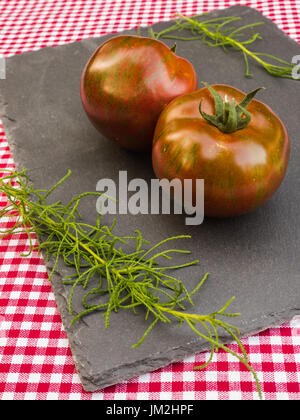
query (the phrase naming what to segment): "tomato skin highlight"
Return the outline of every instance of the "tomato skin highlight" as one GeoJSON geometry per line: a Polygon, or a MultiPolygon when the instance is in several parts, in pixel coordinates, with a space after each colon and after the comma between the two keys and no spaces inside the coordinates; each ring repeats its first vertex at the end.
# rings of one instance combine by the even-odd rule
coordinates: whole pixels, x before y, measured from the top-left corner
{"type": "MultiPolygon", "coordinates": [[[[246,109],[251,115],[251,120],[248,126],[232,133],[223,133],[216,127],[205,120],[199,113],[199,105],[202,98],[202,110],[208,114],[213,115],[215,110],[214,99],[206,87],[190,94],[184,95],[173,100],[164,110],[160,116],[156,126],[153,143],[152,158],[154,172],[159,179],[166,178],[170,180],[174,178],[185,179],[204,179],[204,200],[205,216],[219,218],[236,216],[250,212],[264,204],[275,192],[283,181],[289,160],[290,146],[288,135],[285,126],[274,112],[265,104],[257,100],[253,99],[246,109]]],[[[227,85],[212,85],[223,99],[227,98],[229,102],[233,99],[239,104],[244,98],[245,94],[239,90],[227,85]]]]}
{"type": "Polygon", "coordinates": [[[194,91],[197,87],[197,77],[193,66],[189,61],[176,55],[162,42],[151,38],[121,35],[113,38],[99,46],[86,65],[82,73],[80,91],[83,106],[91,122],[104,136],[131,150],[142,151],[151,150],[153,135],[158,116],[166,105],[176,97],[194,91]]]}

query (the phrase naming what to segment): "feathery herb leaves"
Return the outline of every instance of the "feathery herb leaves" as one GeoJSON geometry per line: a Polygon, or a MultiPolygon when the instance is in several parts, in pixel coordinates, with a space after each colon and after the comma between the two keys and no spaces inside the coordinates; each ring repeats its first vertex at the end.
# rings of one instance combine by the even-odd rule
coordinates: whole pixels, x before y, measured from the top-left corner
{"type": "Polygon", "coordinates": [[[241,52],[245,61],[246,73],[246,77],[254,77],[250,72],[249,62],[249,58],[254,60],[270,74],[274,76],[293,79],[292,70],[294,65],[282,59],[270,54],[251,51],[248,46],[253,44],[256,40],[263,39],[259,33],[254,31],[254,28],[264,24],[264,22],[257,22],[241,26],[237,28],[230,25],[241,20],[241,17],[235,17],[235,16],[214,18],[206,20],[203,19],[204,14],[188,17],[179,14],[175,24],[160,32],[154,33],[155,40],[161,38],[187,41],[194,40],[200,40],[207,45],[211,47],[222,47],[224,51],[228,51],[228,47],[232,47],[233,49],[241,52]],[[182,36],[178,35],[183,31],[190,31],[192,36],[182,36]],[[244,32],[250,31],[250,36],[245,38],[244,32]],[[264,60],[265,56],[269,61],[264,60]]]}
{"type": "Polygon", "coordinates": [[[37,234],[39,239],[38,250],[42,250],[47,258],[54,257],[54,264],[48,280],[52,279],[60,258],[68,266],[74,268],[74,274],[64,279],[64,283],[70,286],[69,301],[69,311],[73,318],[72,323],[95,311],[101,311],[105,319],[105,326],[109,328],[110,313],[126,309],[136,313],[136,307],[144,307],[146,320],[151,316],[152,322],[138,342],[131,347],[135,348],[140,345],[158,322],[169,324],[176,320],[180,326],[184,322],[201,338],[209,342],[211,347],[211,354],[208,361],[203,365],[194,368],[201,369],[208,365],[212,359],[214,352],[222,349],[234,356],[249,369],[254,378],[260,399],[262,395],[257,375],[250,365],[244,348],[238,337],[239,329],[223,319],[235,318],[241,314],[226,312],[234,298],[230,299],[220,310],[210,314],[200,315],[186,311],[185,303],[191,307],[194,305],[192,298],[204,284],[208,277],[207,272],[195,288],[189,293],[183,282],[172,275],[172,271],[196,264],[199,261],[192,261],[182,264],[162,265],[161,260],[171,261],[176,254],[189,254],[190,251],[178,249],[165,249],[165,245],[174,240],[189,238],[189,236],[183,235],[167,238],[152,246],[145,240],[140,232],[136,230],[132,236],[119,236],[114,233],[115,221],[111,227],[101,225],[101,218],[99,214],[95,225],[90,225],[84,222],[78,209],[80,201],[86,197],[101,194],[94,192],[80,194],[65,205],[60,202],[48,203],[49,196],[71,175],[71,171],[50,190],[35,189],[24,171],[10,173],[0,179],[0,192],[6,196],[8,204],[0,210],[0,218],[11,218],[13,226],[0,233],[0,237],[6,237],[15,233],[25,232],[29,238],[30,246],[27,256],[35,249],[32,235],[37,234]],[[220,328],[239,345],[240,353],[236,353],[230,348],[220,342],[218,332],[220,328]],[[85,291],[82,301],[83,310],[79,313],[73,314],[73,298],[79,286],[85,291]],[[134,246],[134,251],[126,252],[121,248],[130,244],[134,246]],[[92,279],[97,280],[97,286],[87,289],[92,279]],[[91,298],[100,298],[96,303],[89,303],[91,298]]]}

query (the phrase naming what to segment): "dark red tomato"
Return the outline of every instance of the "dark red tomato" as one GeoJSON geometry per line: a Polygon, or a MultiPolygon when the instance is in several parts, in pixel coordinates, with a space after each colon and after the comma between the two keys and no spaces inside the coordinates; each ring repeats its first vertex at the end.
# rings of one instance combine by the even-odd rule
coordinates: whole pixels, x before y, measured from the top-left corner
{"type": "Polygon", "coordinates": [[[197,87],[196,73],[191,63],[185,59],[175,55],[170,48],[160,41],[145,37],[131,36],[117,36],[101,45],[94,53],[88,62],[83,72],[81,82],[81,97],[84,108],[90,120],[103,135],[128,149],[142,151],[151,149],[155,125],[159,115],[165,106],[177,96],[194,91],[197,87]]]}
{"type": "Polygon", "coordinates": [[[178,179],[204,179],[204,196],[205,216],[216,217],[231,217],[252,211],[266,202],[279,187],[285,175],[288,163],[290,149],[288,135],[285,127],[281,121],[269,107],[260,101],[252,100],[254,91],[245,101],[245,94],[239,90],[226,85],[214,85],[213,89],[205,87],[191,94],[176,98],[166,107],[160,116],[155,130],[152,159],[154,171],[158,178],[178,179]]]}

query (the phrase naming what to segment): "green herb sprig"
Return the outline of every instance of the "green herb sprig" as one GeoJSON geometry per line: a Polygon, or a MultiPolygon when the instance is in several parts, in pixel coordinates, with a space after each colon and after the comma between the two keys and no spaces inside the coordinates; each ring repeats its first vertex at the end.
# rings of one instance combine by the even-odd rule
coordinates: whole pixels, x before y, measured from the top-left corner
{"type": "Polygon", "coordinates": [[[200,337],[210,343],[211,353],[208,362],[194,369],[202,369],[211,362],[214,352],[222,349],[234,356],[249,369],[254,378],[260,399],[262,395],[257,375],[250,365],[244,348],[238,337],[239,329],[224,320],[239,316],[239,313],[228,313],[227,309],[234,298],[230,299],[219,311],[204,315],[187,312],[184,304],[194,305],[192,298],[204,284],[208,277],[207,272],[195,288],[189,292],[183,282],[172,275],[172,271],[197,264],[197,260],[178,265],[162,265],[161,260],[171,261],[175,254],[189,254],[189,251],[173,248],[165,249],[165,245],[174,240],[190,238],[185,235],[168,238],[151,247],[137,229],[133,236],[118,236],[113,233],[115,222],[110,227],[101,225],[100,214],[94,226],[84,222],[78,209],[82,198],[100,194],[89,192],[78,195],[65,205],[60,202],[48,203],[49,196],[71,175],[71,171],[50,190],[38,190],[31,184],[25,171],[6,175],[0,179],[0,192],[6,196],[8,204],[0,210],[0,218],[11,218],[13,226],[0,233],[1,237],[23,232],[27,233],[30,243],[29,255],[34,249],[43,250],[47,258],[54,257],[54,264],[48,279],[52,279],[61,258],[67,266],[74,268],[74,274],[64,278],[64,284],[70,285],[69,302],[69,311],[73,318],[72,323],[95,311],[102,311],[105,319],[105,326],[109,328],[110,313],[122,310],[132,310],[135,314],[138,307],[145,308],[145,319],[151,318],[151,323],[139,341],[131,347],[139,346],[157,323],[162,322],[166,324],[177,321],[179,326],[184,322],[200,337]],[[85,291],[82,300],[83,310],[75,314],[72,305],[74,294],[79,286],[85,291]],[[241,352],[237,353],[220,341],[219,336],[220,328],[237,343],[241,352]],[[34,246],[33,237],[37,233],[40,245],[34,246]],[[121,249],[131,244],[131,251],[121,249]],[[98,303],[90,303],[96,299],[98,303]]]}
{"type": "Polygon", "coordinates": [[[229,46],[242,53],[245,61],[247,77],[254,77],[250,72],[249,62],[249,58],[253,59],[269,73],[274,76],[293,79],[292,72],[293,64],[267,53],[256,52],[249,50],[248,46],[252,44],[257,40],[262,39],[262,37],[259,33],[254,31],[254,28],[264,24],[264,22],[257,22],[241,26],[237,28],[230,26],[232,23],[240,21],[242,17],[222,17],[205,20],[203,18],[204,15],[188,17],[179,14],[175,24],[162,31],[153,33],[156,39],[163,38],[187,41],[196,40],[198,39],[210,47],[221,47],[226,51],[229,46]],[[177,34],[183,31],[187,31],[191,32],[192,36],[181,36],[177,34]],[[250,31],[250,36],[245,40],[243,31],[250,31]],[[265,61],[263,57],[267,57],[271,61],[265,61]]]}

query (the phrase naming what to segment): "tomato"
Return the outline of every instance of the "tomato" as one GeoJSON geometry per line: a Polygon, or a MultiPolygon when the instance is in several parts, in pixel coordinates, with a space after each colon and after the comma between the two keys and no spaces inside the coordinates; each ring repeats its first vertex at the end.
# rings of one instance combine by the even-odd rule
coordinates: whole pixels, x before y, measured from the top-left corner
{"type": "Polygon", "coordinates": [[[288,164],[290,147],[288,135],[285,127],[276,114],[265,104],[253,98],[257,90],[247,95],[234,87],[219,84],[205,87],[192,93],[174,99],[164,110],[158,120],[154,136],[152,158],[154,172],[158,178],[178,179],[204,179],[204,208],[205,216],[214,217],[232,217],[249,212],[264,204],[276,191],[284,178],[288,164]]]}
{"type": "Polygon", "coordinates": [[[165,106],[177,96],[194,91],[197,87],[197,80],[195,70],[189,61],[176,55],[170,48],[160,41],[144,37],[122,35],[111,39],[101,45],[94,53],[84,68],[81,80],[81,97],[83,106],[90,120],[99,131],[106,137],[118,143],[125,148],[138,151],[151,150],[153,135],[158,116],[165,106]]]}

